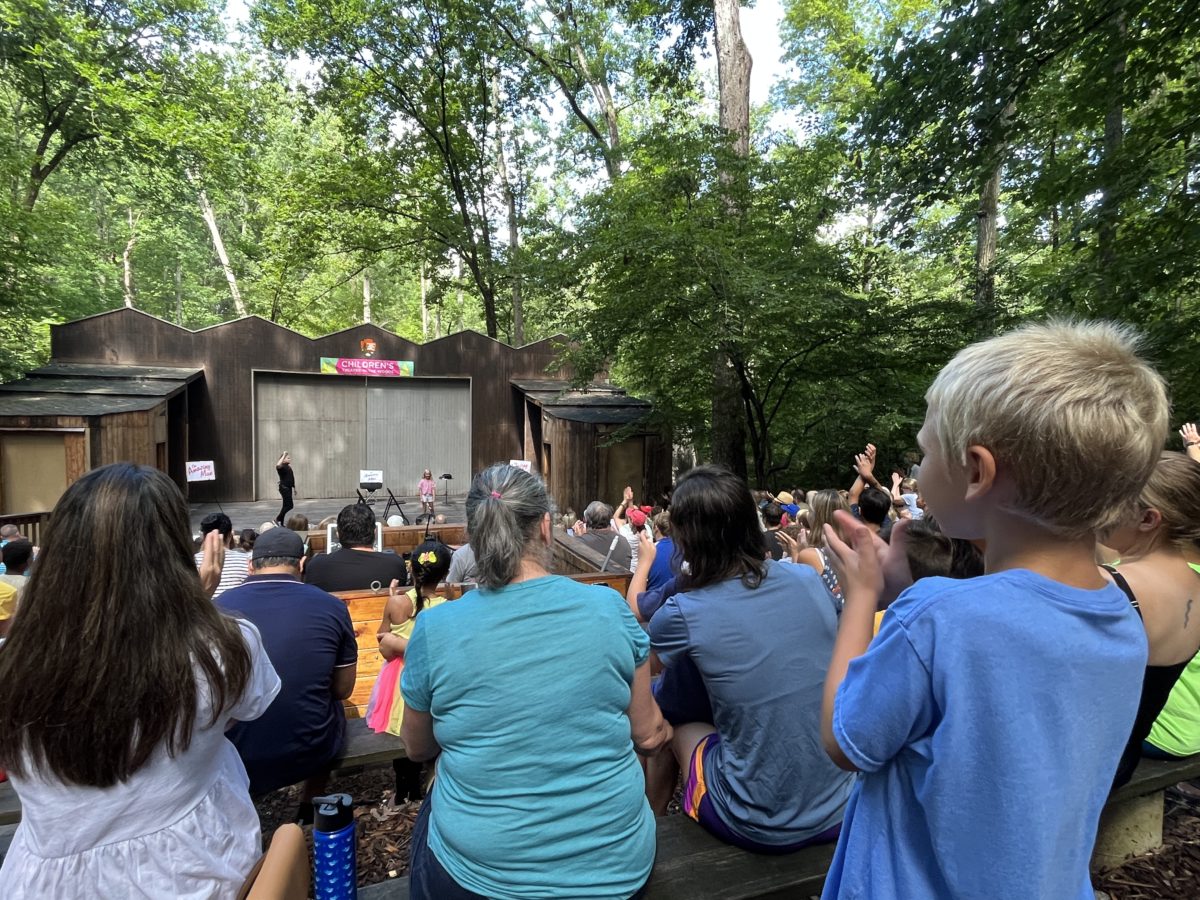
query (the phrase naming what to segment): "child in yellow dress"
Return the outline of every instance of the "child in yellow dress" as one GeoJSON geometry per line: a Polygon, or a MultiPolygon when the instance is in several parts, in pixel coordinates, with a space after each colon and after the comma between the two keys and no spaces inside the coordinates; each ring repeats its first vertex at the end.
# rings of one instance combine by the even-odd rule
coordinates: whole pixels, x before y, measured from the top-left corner
{"type": "MultiPolygon", "coordinates": [[[[399,687],[400,674],[403,669],[405,651],[417,616],[425,609],[439,604],[446,599],[433,593],[449,571],[452,553],[449,547],[440,541],[426,540],[412,552],[410,563],[414,588],[404,593],[394,579],[390,586],[389,597],[377,634],[381,654],[386,661],[377,678],[367,709],[367,724],[375,732],[399,735],[404,706],[399,687]]],[[[421,765],[405,759],[397,759],[392,763],[396,774],[395,803],[421,799],[421,765]]]]}

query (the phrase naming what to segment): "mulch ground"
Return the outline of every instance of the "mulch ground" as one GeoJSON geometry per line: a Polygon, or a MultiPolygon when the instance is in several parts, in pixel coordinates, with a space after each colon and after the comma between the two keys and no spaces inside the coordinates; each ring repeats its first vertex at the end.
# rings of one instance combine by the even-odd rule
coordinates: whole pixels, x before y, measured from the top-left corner
{"type": "Polygon", "coordinates": [[[1119,868],[1094,878],[1098,899],[1106,896],[1112,900],[1195,900],[1200,897],[1200,790],[1193,783],[1166,790],[1163,848],[1130,860],[1119,868]]]}
{"type": "MultiPolygon", "coordinates": [[[[1197,900],[1200,896],[1200,781],[1196,787],[1173,788],[1166,791],[1166,814],[1164,824],[1164,846],[1155,852],[1132,859],[1119,868],[1093,878],[1097,900],[1197,900]]],[[[409,838],[418,810],[418,803],[391,806],[394,778],[391,768],[375,768],[356,774],[333,777],[327,792],[347,793],[355,800],[355,816],[358,827],[357,860],[360,887],[408,874],[409,838]]],[[[267,795],[256,802],[265,836],[271,834],[280,824],[295,821],[299,803],[299,788],[287,788],[267,795]]],[[[672,802],[669,814],[678,813],[678,800],[672,802]]]]}

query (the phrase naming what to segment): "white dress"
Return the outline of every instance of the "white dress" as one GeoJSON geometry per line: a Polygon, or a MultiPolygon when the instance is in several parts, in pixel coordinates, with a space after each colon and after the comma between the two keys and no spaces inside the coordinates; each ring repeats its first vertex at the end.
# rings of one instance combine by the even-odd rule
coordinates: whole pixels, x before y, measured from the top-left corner
{"type": "Polygon", "coordinates": [[[248,793],[248,778],[237,751],[224,735],[231,720],[253,720],[263,713],[280,690],[280,681],[252,624],[238,620],[253,660],[248,686],[239,701],[210,728],[211,703],[206,684],[200,691],[197,719],[188,749],[172,759],[162,747],[127,782],[104,788],[69,785],[28,773],[23,777],[9,774],[22,805],[22,818],[0,872],[0,897],[7,899],[142,898],[149,900],[234,897],[261,852],[260,820],[248,793]]]}

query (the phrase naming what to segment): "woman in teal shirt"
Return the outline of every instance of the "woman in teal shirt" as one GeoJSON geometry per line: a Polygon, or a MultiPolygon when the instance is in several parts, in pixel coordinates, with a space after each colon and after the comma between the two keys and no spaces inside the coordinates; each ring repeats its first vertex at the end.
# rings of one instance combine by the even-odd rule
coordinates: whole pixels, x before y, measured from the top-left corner
{"type": "Polygon", "coordinates": [[[408,646],[401,686],[406,706],[400,734],[411,760],[438,759],[438,774],[413,831],[410,891],[412,898],[629,898],[639,894],[649,876],[655,854],[655,827],[636,753],[652,754],[668,744],[672,733],[651,696],[647,638],[621,596],[607,587],[585,585],[548,573],[552,537],[549,499],[541,480],[517,468],[497,464],[475,478],[465,504],[480,588],[419,616],[408,646]]]}

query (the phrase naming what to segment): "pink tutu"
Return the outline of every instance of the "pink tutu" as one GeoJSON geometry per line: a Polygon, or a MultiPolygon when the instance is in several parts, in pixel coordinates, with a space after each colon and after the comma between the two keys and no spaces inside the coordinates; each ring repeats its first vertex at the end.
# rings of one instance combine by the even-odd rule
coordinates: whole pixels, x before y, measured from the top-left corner
{"type": "Polygon", "coordinates": [[[377,733],[389,733],[392,713],[400,676],[404,666],[404,658],[401,656],[385,662],[375,682],[367,705],[366,716],[367,726],[377,733]]]}

